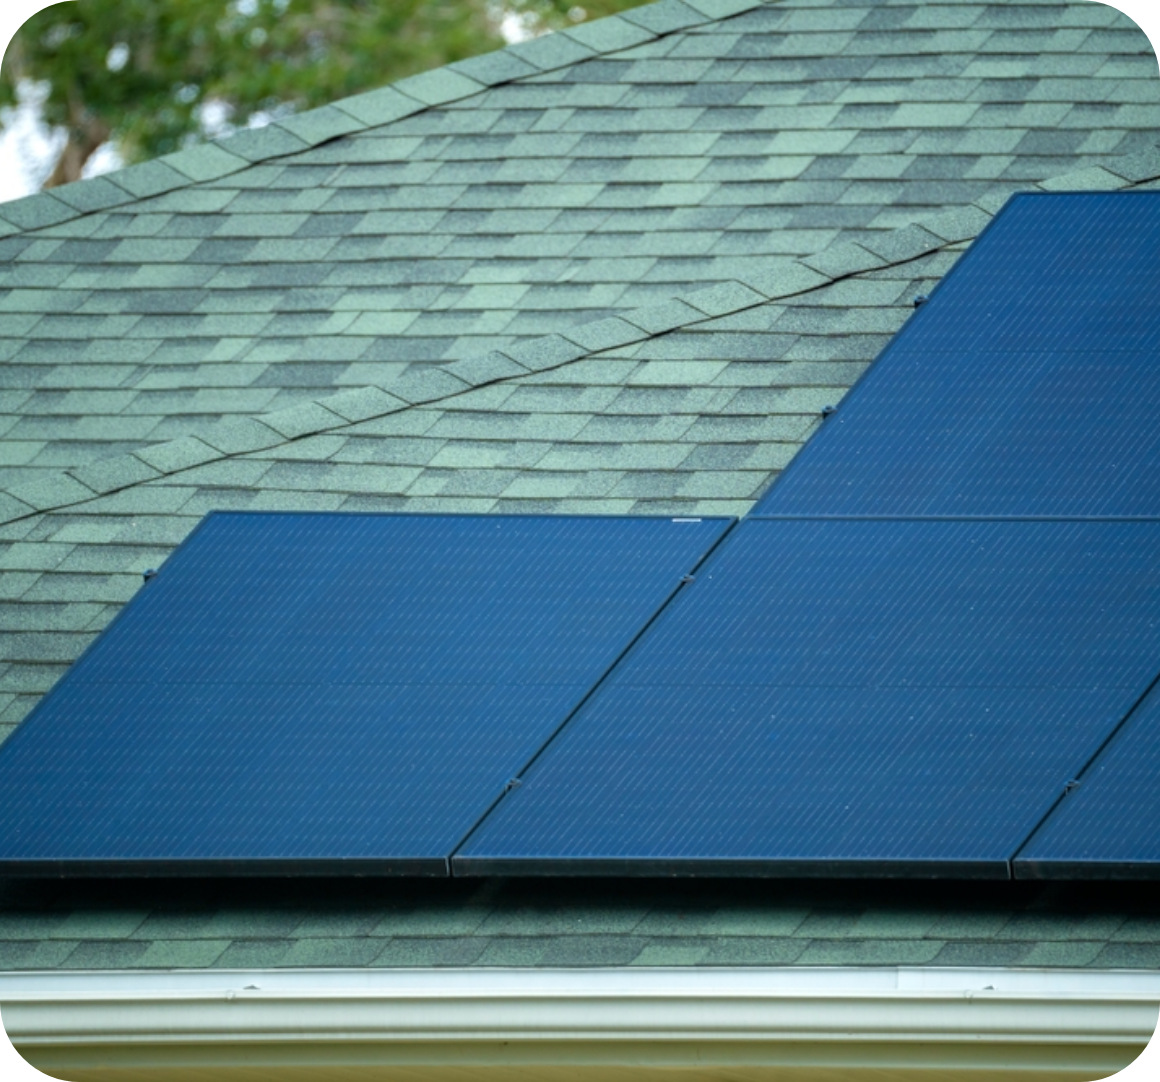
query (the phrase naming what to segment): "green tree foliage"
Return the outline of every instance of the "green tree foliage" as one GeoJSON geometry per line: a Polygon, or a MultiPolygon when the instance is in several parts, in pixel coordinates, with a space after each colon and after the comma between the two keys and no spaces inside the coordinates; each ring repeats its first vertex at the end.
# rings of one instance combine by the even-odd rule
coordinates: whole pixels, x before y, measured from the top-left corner
{"type": "Polygon", "coordinates": [[[244,127],[254,116],[308,108],[504,45],[499,23],[506,14],[518,12],[535,31],[559,27],[633,6],[641,0],[594,0],[581,6],[562,0],[337,0],[68,0],[40,11],[23,25],[6,52],[0,71],[0,105],[14,105],[22,81],[46,82],[45,121],[69,134],[62,153],[45,184],[46,188],[77,179],[89,157],[107,140],[113,140],[123,158],[131,162],[176,150],[202,134],[206,105],[217,105],[233,127],[244,127]]]}

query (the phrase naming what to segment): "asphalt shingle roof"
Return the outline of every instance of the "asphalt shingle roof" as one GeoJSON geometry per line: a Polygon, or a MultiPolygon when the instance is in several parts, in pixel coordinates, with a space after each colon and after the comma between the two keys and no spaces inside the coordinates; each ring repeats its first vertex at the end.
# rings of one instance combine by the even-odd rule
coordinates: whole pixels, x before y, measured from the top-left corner
{"type": "Polygon", "coordinates": [[[1146,38],[1115,9],[1092,3],[812,3],[807,0],[684,4],[670,0],[425,75],[264,128],[0,208],[12,234],[0,242],[0,355],[5,361],[1,408],[11,452],[0,464],[0,488],[188,434],[223,416],[262,414],[314,399],[327,390],[378,385],[414,369],[475,356],[704,287],[761,274],[772,258],[813,256],[838,241],[865,240],[947,208],[1152,146],[1160,127],[1160,84],[1146,38]]]}
{"type": "MultiPolygon", "coordinates": [[[[668,1],[469,61],[223,141],[0,208],[0,379],[0,726],[8,733],[205,513],[215,508],[743,515],[821,422],[821,407],[838,401],[1014,189],[1155,187],[1160,181],[1160,79],[1145,37],[1114,9],[1084,2],[929,3],[668,1]]],[[[906,886],[904,908],[891,885],[518,883],[310,884],[5,884],[0,895],[0,967],[529,964],[867,964],[1160,966],[1160,931],[1151,887],[906,886]]]]}

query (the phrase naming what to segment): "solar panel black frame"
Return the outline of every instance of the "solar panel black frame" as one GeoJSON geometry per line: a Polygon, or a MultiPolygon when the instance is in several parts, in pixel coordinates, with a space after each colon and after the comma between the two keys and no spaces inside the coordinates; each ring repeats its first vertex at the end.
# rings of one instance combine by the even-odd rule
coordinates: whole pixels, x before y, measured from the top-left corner
{"type": "MultiPolygon", "coordinates": [[[[730,518],[697,518],[221,512],[208,515],[0,749],[0,873],[14,875],[449,875],[449,855],[527,761],[565,720],[734,523],[730,518]],[[525,726],[522,735],[488,729],[466,750],[439,730],[438,773],[427,778],[459,800],[467,783],[454,769],[480,771],[506,739],[517,747],[455,811],[432,805],[425,814],[453,820],[441,847],[390,846],[389,823],[364,814],[358,852],[320,845],[220,846],[205,826],[219,811],[181,753],[188,744],[210,759],[209,782],[224,785],[220,821],[243,817],[256,785],[269,787],[285,760],[310,775],[330,762],[348,771],[334,778],[347,803],[328,806],[336,815],[356,814],[355,795],[377,796],[388,770],[382,755],[396,755],[406,733],[393,732],[394,749],[359,741],[382,734],[379,698],[363,709],[358,678],[389,685],[378,649],[385,643],[426,664],[418,692],[439,695],[457,674],[474,696],[476,679],[501,686],[518,705],[549,700],[555,712],[525,726]],[[235,735],[227,723],[207,736],[176,724],[151,731],[150,709],[175,701],[174,718],[192,702],[205,702],[219,685],[226,708],[242,703],[249,742],[222,749],[235,735]],[[291,729],[285,718],[310,720],[310,674],[326,673],[346,698],[325,732],[291,729]],[[472,639],[473,619],[499,617],[519,575],[527,592],[536,575],[543,588],[523,626],[492,626],[486,640],[472,639]],[[259,545],[228,559],[230,530],[243,540],[284,523],[305,532],[277,558],[259,545]],[[130,798],[175,823],[185,850],[171,838],[141,850],[137,835],[154,821],[124,805],[130,798]],[[437,569],[445,585],[433,590],[416,567],[390,564],[404,553],[437,569]],[[199,621],[184,644],[165,641],[166,629],[191,616],[199,621]],[[415,537],[376,549],[374,537],[408,529],[415,537]],[[289,623],[264,628],[261,620],[299,608],[289,623]],[[111,832],[104,849],[83,839],[99,829],[111,832]],[[133,774],[134,736],[142,738],[146,754],[133,774]],[[136,786],[130,793],[102,780],[99,771],[136,786]],[[315,621],[347,621],[345,638],[315,621]],[[309,583],[278,581],[288,571],[311,575],[309,583]],[[231,646],[230,611],[245,630],[231,646]],[[450,550],[457,558],[451,575],[438,563],[450,550]],[[551,622],[565,611],[574,623],[562,629],[551,622]],[[266,632],[282,645],[263,655],[266,632]],[[487,594],[471,613],[472,587],[487,594]],[[465,535],[457,550],[447,537],[457,529],[465,535]],[[205,683],[204,664],[223,679],[205,683]],[[369,608],[393,597],[394,609],[369,608]],[[88,797],[66,786],[89,784],[88,797]],[[144,709],[131,701],[143,686],[144,709]],[[228,591],[231,609],[215,608],[228,591]],[[31,846],[15,832],[33,830],[31,846]],[[275,742],[298,741],[288,753],[275,742]],[[159,761],[175,775],[161,777],[159,761]],[[109,808],[94,802],[111,794],[109,808]]],[[[261,829],[293,830],[294,823],[265,810],[261,829]]],[[[292,798],[280,805],[285,816],[296,810],[292,798]]],[[[520,720],[500,715],[511,730],[520,720]]],[[[407,773],[406,786],[423,785],[407,773]]]]}

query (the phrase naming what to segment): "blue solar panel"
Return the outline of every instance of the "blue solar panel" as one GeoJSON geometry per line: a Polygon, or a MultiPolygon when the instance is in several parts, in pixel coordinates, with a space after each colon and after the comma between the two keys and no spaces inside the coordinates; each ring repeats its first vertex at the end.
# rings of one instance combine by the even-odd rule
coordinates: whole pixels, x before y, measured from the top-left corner
{"type": "Polygon", "coordinates": [[[0,751],[0,869],[10,872],[398,872],[444,875],[454,847],[724,533],[729,521],[607,518],[242,514],[212,514],[145,587],[0,751]]]}
{"type": "Polygon", "coordinates": [[[939,874],[1007,876],[1011,857],[1155,676],[1160,652],[1160,522],[1040,522],[751,519],[741,524],[533,765],[452,860],[456,874],[574,873],[939,874]]]}
{"type": "Polygon", "coordinates": [[[1160,514],[1160,333],[1160,192],[1103,194],[1028,194],[1015,197],[937,288],[758,506],[754,514],[1153,516],[1160,514]]]}
{"type": "Polygon", "coordinates": [[[1014,865],[1017,878],[1160,878],[1160,690],[1153,690],[1087,770],[1079,775],[1077,786],[1069,791],[1020,853],[1014,865]]]}

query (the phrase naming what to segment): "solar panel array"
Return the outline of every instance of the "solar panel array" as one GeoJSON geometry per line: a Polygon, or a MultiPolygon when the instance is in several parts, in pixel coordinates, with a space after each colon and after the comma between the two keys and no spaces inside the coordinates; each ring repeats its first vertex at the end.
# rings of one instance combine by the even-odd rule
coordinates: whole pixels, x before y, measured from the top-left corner
{"type": "Polygon", "coordinates": [[[1160,404],[1160,194],[1018,196],[960,262],[789,470],[634,650],[454,858],[459,873],[609,872],[904,875],[1158,874],[1158,707],[1132,712],[1160,672],[1160,432],[1153,419],[1160,404]],[[1142,784],[1150,790],[1132,817],[1125,807],[1142,784]]]}
{"type": "Polygon", "coordinates": [[[745,521],[526,775],[455,858],[458,872],[513,874],[585,870],[598,873],[908,874],[1007,877],[1008,861],[1147,687],[1160,659],[1160,522],[1131,523],[967,521],[753,520],[745,521]]]}
{"type": "Polygon", "coordinates": [[[1160,193],[1016,196],[747,520],[263,514],[215,514],[202,524],[0,751],[0,872],[213,873],[948,875],[963,877],[1160,876],[1160,501],[1160,305],[1160,193]]]}

